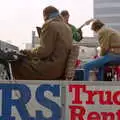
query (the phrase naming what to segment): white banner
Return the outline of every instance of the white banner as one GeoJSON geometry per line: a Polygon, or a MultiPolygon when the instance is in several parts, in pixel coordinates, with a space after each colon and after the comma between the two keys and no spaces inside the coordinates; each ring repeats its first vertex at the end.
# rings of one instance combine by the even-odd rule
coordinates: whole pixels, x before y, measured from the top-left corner
{"type": "Polygon", "coordinates": [[[90,81],[92,82],[81,82],[77,83],[73,82],[69,84],[66,85],[66,102],[65,113],[66,119],[64,120],[120,120],[120,83],[118,82],[104,82],[106,81],[101,82],[93,81],[95,82],[90,81]]]}
{"type": "Polygon", "coordinates": [[[60,120],[61,114],[61,90],[60,85],[58,82],[54,82],[46,81],[47,82],[39,81],[20,81],[16,83],[15,81],[6,81],[8,82],[3,81],[1,82],[0,83],[0,120],[60,120]]]}
{"type": "Polygon", "coordinates": [[[120,120],[120,82],[116,82],[92,81],[88,82],[78,81],[40,81],[33,80],[29,81],[0,81],[0,120],[120,120]]]}

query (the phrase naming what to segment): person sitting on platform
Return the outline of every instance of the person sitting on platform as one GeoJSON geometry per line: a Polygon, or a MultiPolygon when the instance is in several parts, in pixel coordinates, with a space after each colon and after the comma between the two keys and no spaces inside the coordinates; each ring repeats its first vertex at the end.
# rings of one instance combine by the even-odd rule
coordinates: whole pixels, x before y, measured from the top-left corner
{"type": "Polygon", "coordinates": [[[104,65],[108,63],[113,61],[120,60],[120,33],[117,31],[111,28],[106,26],[102,21],[98,20],[94,20],[92,24],[91,28],[94,32],[98,34],[98,39],[100,46],[101,50],[100,53],[100,57],[92,61],[85,64],[83,68],[84,68],[84,80],[89,80],[89,71],[94,69],[95,68],[99,68],[98,77],[97,79],[99,80],[103,80],[103,71],[104,65]]]}
{"type": "Polygon", "coordinates": [[[66,63],[68,56],[69,53],[72,47],[72,32],[70,28],[65,24],[62,18],[59,14],[59,13],[58,9],[52,6],[47,6],[43,11],[43,15],[45,22],[41,30],[40,37],[40,46],[35,49],[31,50],[24,50],[20,51],[26,56],[23,60],[20,60],[13,62],[12,63],[13,76],[15,79],[22,80],[53,80],[58,79],[63,75],[65,67],[66,67],[66,63]]]}

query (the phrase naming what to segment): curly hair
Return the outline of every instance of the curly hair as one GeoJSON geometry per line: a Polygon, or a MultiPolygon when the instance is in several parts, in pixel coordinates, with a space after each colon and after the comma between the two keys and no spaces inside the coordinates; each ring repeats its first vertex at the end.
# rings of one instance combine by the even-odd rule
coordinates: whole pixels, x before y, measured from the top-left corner
{"type": "Polygon", "coordinates": [[[93,21],[91,28],[92,30],[96,32],[97,31],[101,29],[105,24],[101,21],[100,20],[97,20],[93,21]]]}

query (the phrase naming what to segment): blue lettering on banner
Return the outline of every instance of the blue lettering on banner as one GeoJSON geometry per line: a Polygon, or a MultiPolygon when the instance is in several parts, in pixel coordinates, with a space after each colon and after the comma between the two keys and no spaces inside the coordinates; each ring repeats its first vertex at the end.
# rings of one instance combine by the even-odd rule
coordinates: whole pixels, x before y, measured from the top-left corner
{"type": "Polygon", "coordinates": [[[7,119],[5,120],[15,120],[15,117],[12,117],[11,114],[11,110],[12,106],[16,106],[17,109],[22,119],[23,120],[29,116],[28,112],[25,106],[25,105],[29,100],[31,96],[31,95],[30,91],[28,87],[24,85],[20,85],[16,84],[17,85],[12,84],[8,85],[10,84],[0,84],[0,89],[2,89],[2,116],[0,116],[4,119],[3,120],[7,119]],[[20,96],[22,96],[18,99],[12,99],[12,90],[18,90],[20,92],[20,96]]]}
{"type": "Polygon", "coordinates": [[[53,95],[55,97],[60,97],[60,85],[57,85],[43,84],[38,87],[35,94],[36,96],[36,98],[35,98],[39,104],[40,104],[51,110],[52,114],[53,115],[49,118],[45,118],[47,117],[43,116],[42,111],[36,111],[36,118],[30,116],[30,115],[27,109],[26,105],[30,100],[32,96],[31,97],[31,92],[28,86],[27,86],[23,84],[0,84],[0,89],[2,92],[2,100],[0,100],[2,107],[1,113],[0,120],[16,120],[16,117],[11,115],[12,113],[12,107],[15,106],[18,111],[19,114],[21,118],[21,120],[60,120],[61,110],[60,106],[56,103],[54,101],[50,100],[44,96],[45,91],[50,91],[53,95]],[[19,91],[20,96],[16,99],[12,98],[12,91],[19,91]]]}
{"type": "Polygon", "coordinates": [[[36,116],[37,120],[60,120],[60,107],[54,102],[45,97],[44,98],[44,93],[45,91],[49,91],[53,93],[53,96],[58,97],[60,96],[60,90],[59,85],[41,85],[38,89],[37,87],[36,98],[39,103],[52,111],[52,117],[48,118],[45,118],[42,113],[42,111],[38,111],[36,112],[36,116]]]}

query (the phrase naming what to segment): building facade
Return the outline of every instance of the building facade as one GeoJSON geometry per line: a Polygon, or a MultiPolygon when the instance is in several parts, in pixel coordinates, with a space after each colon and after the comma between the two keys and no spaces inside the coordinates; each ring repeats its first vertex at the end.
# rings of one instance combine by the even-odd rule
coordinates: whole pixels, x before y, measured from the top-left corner
{"type": "Polygon", "coordinates": [[[10,50],[8,51],[14,50],[15,51],[19,51],[19,48],[16,46],[9,43],[5,42],[1,40],[0,41],[0,49],[5,51],[6,50],[10,50]]]}
{"type": "Polygon", "coordinates": [[[35,31],[32,31],[32,48],[35,48],[40,45],[40,40],[38,36],[37,37],[35,31]]]}
{"type": "Polygon", "coordinates": [[[96,18],[102,20],[106,25],[111,27],[119,31],[120,31],[120,0],[94,0],[94,18],[96,18]]]}

